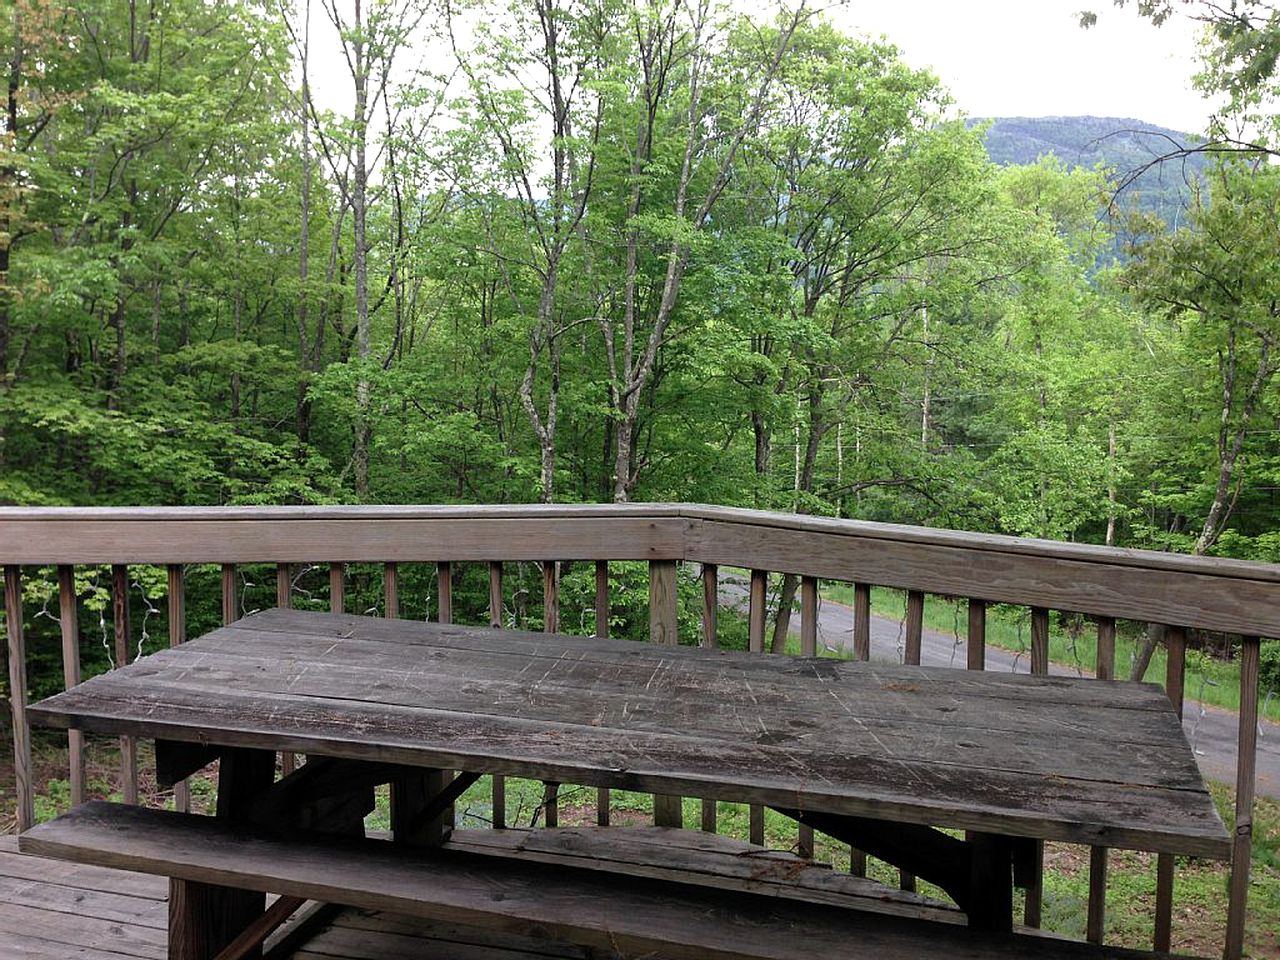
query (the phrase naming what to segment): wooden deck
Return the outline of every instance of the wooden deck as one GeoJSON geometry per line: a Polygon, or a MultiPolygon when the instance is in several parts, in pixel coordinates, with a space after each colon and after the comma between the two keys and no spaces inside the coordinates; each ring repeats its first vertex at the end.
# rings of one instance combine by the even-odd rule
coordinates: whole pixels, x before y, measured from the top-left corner
{"type": "MultiPolygon", "coordinates": [[[[19,854],[15,836],[0,836],[0,960],[166,960],[167,880],[158,877],[67,863],[19,854]]],[[[538,960],[588,957],[588,951],[551,942],[356,910],[343,910],[297,947],[281,946],[278,936],[269,960],[496,960],[538,960]]]]}

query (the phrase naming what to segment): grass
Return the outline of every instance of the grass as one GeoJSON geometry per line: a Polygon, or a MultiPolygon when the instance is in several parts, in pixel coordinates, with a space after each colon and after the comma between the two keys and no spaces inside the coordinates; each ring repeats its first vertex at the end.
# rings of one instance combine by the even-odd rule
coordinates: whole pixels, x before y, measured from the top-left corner
{"type": "MultiPolygon", "coordinates": [[[[1185,690],[1186,699],[1238,712],[1240,702],[1239,663],[1213,656],[1202,650],[1187,650],[1185,690]]],[[[1092,674],[1097,657],[1096,632],[1090,621],[1073,621],[1050,617],[1050,659],[1055,663],[1092,674]]],[[[1030,656],[1030,616],[1026,609],[1001,605],[988,608],[986,640],[988,645],[1030,656]]],[[[967,602],[934,595],[925,595],[924,628],[954,636],[961,645],[967,636],[967,602]]],[[[886,588],[872,588],[872,611],[879,616],[902,621],[905,615],[906,593],[886,588]]],[[[1138,642],[1134,624],[1120,624],[1117,631],[1116,646],[1117,675],[1126,678],[1136,657],[1138,642]]],[[[847,583],[824,582],[820,587],[821,597],[851,606],[853,587],[847,583]]],[[[1164,685],[1166,666],[1165,649],[1156,649],[1143,680],[1164,685]]],[[[1259,705],[1261,716],[1280,722],[1280,691],[1264,691],[1259,705]]],[[[956,663],[963,664],[963,650],[959,650],[956,663]]]]}

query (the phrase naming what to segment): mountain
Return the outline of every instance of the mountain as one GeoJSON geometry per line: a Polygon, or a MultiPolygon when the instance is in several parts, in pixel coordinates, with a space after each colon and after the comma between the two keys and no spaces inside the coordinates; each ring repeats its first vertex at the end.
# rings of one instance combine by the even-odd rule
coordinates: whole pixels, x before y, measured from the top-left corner
{"type": "Polygon", "coordinates": [[[1159,214],[1172,228],[1177,226],[1191,200],[1192,184],[1204,174],[1209,158],[1201,153],[1150,165],[1159,157],[1194,144],[1195,138],[1171,129],[1128,118],[1077,116],[1069,117],[1006,117],[969,120],[971,126],[987,124],[986,147],[993,161],[1002,165],[1031,163],[1051,153],[1070,166],[1094,167],[1099,164],[1111,169],[1118,182],[1123,182],[1144,167],[1148,167],[1120,192],[1119,203],[1159,214]]]}

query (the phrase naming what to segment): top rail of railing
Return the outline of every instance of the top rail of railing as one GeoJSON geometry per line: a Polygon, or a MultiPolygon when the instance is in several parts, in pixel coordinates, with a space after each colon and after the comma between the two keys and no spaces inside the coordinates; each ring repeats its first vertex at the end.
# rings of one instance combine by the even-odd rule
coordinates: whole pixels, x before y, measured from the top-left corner
{"type": "Polygon", "coordinates": [[[761,569],[1084,613],[1250,635],[1280,636],[1280,565],[918,527],[689,504],[608,505],[61,508],[0,507],[0,565],[143,563],[362,562],[571,560],[684,560],[761,569]]]}

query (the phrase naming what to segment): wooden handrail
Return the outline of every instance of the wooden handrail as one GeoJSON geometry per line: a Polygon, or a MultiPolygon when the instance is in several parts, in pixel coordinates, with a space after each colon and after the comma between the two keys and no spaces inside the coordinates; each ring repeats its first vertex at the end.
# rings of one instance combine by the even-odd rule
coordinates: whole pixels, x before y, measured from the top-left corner
{"type": "MultiPolygon", "coordinates": [[[[440,618],[452,619],[450,563],[469,562],[488,564],[491,623],[502,617],[502,562],[533,561],[542,567],[547,627],[555,629],[559,563],[594,560],[596,633],[608,635],[609,561],[647,561],[650,569],[651,635],[661,642],[676,642],[676,570],[678,562],[700,563],[704,579],[703,643],[715,645],[717,567],[751,570],[748,618],[751,650],[765,650],[767,576],[781,572],[802,577],[802,648],[808,654],[815,646],[817,585],[820,578],[856,584],[854,638],[859,657],[868,654],[870,586],[907,590],[908,605],[904,660],[918,662],[925,593],[969,599],[969,667],[982,668],[986,605],[995,602],[1031,607],[1034,667],[1046,670],[1049,610],[1083,613],[1099,619],[1099,676],[1112,674],[1116,619],[1168,625],[1179,638],[1190,628],[1244,635],[1240,753],[1237,768],[1237,827],[1226,957],[1240,957],[1247,886],[1256,739],[1258,637],[1280,637],[1280,565],[691,504],[611,505],[355,506],[80,508],[0,507],[0,565],[5,571],[9,658],[21,827],[30,824],[32,792],[25,714],[25,657],[19,576],[21,566],[57,566],[66,682],[77,681],[74,565],[109,565],[112,569],[112,624],[118,662],[130,657],[129,564],[168,566],[171,590],[182,591],[182,563],[221,565],[223,621],[239,617],[236,564],[276,563],[279,602],[290,602],[292,564],[327,563],[333,604],[341,610],[345,563],[383,564],[385,613],[398,615],[397,563],[436,563],[440,618]]],[[[1088,939],[1102,940],[1106,851],[1097,847],[1092,853],[1088,939]]],[[[1156,944],[1168,945],[1173,860],[1161,858],[1156,944]]],[[[122,749],[125,797],[137,789],[131,740],[122,749]]],[[[1180,655],[1169,657],[1170,695],[1180,704],[1183,666],[1180,655]]],[[[171,642],[182,642],[182,596],[171,597],[171,642]]],[[[72,741],[73,792],[83,793],[83,763],[72,741]]],[[[679,823],[678,798],[660,801],[659,820],[679,823]]],[[[505,822],[501,783],[494,786],[494,824],[505,822]]],[[[751,837],[763,840],[763,809],[751,810],[751,837]]],[[[703,825],[714,827],[715,807],[703,806],[703,825]]],[[[607,792],[601,791],[600,822],[608,823],[607,792]]],[[[801,834],[801,848],[810,849],[813,837],[801,834]]],[[[554,789],[546,810],[554,818],[554,789]]]]}

